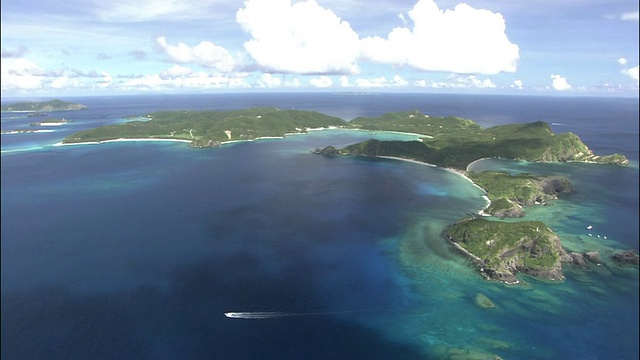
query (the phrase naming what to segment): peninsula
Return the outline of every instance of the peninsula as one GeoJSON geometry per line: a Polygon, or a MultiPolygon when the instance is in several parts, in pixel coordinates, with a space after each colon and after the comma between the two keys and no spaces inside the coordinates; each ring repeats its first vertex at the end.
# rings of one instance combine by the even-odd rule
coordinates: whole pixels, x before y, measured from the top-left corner
{"type": "Polygon", "coordinates": [[[469,172],[467,175],[474,183],[484,189],[490,201],[490,205],[482,213],[501,218],[507,218],[521,217],[525,216],[523,209],[525,207],[535,205],[547,205],[550,200],[557,199],[559,195],[566,194],[574,192],[573,186],[566,177],[556,176],[538,176],[528,173],[513,175],[505,172],[491,171],[486,171],[482,172],[469,172]]]}
{"type": "Polygon", "coordinates": [[[500,158],[536,162],[560,162],[573,161],[603,163],[628,164],[628,160],[622,155],[597,156],[573,133],[554,134],[547,123],[540,121],[531,123],[502,125],[484,129],[472,121],[455,117],[431,117],[418,111],[408,112],[387,114],[373,118],[356,118],[350,123],[360,128],[370,130],[400,131],[425,135],[420,141],[384,141],[370,140],[346,147],[339,152],[343,154],[378,156],[396,156],[429,163],[442,167],[465,170],[471,162],[484,158],[500,158]]]}
{"type": "MultiPolygon", "coordinates": [[[[346,128],[373,131],[393,131],[416,134],[421,138],[417,141],[388,141],[368,140],[339,149],[331,146],[315,149],[314,153],[325,155],[385,156],[423,162],[452,170],[462,174],[483,189],[491,203],[483,212],[496,217],[524,217],[523,207],[539,204],[543,205],[563,194],[574,192],[570,180],[559,176],[538,176],[534,174],[511,175],[503,172],[470,172],[466,169],[471,162],[484,158],[499,158],[543,162],[561,162],[572,161],[626,165],[629,161],[622,155],[616,154],[605,156],[597,156],[573,133],[554,134],[547,123],[541,121],[525,124],[514,124],[485,128],[470,120],[456,117],[432,117],[417,111],[390,113],[371,118],[359,117],[349,122],[317,112],[260,107],[250,109],[230,111],[165,111],[148,114],[127,123],[100,127],[75,133],[64,139],[62,144],[85,143],[132,139],[188,141],[195,148],[218,146],[227,142],[251,140],[268,137],[283,137],[289,134],[302,134],[314,129],[333,128],[346,128]]],[[[577,262],[583,255],[565,252],[557,235],[546,224],[531,221],[499,222],[484,218],[472,218],[460,221],[448,227],[443,234],[455,246],[475,261],[485,277],[511,283],[517,282],[515,275],[519,272],[548,280],[564,279],[561,262],[577,262]]]]}
{"type": "MultiPolygon", "coordinates": [[[[616,154],[605,156],[597,156],[573,133],[554,134],[546,123],[540,121],[526,124],[511,124],[484,129],[470,120],[453,117],[431,117],[417,111],[385,114],[379,117],[354,119],[351,124],[362,129],[410,132],[425,136],[418,141],[387,141],[369,140],[338,149],[331,146],[314,150],[317,154],[330,155],[347,155],[400,158],[427,163],[455,171],[466,177],[484,190],[491,203],[481,214],[502,217],[525,217],[523,207],[539,204],[544,205],[561,195],[574,191],[569,179],[558,176],[538,176],[534,174],[524,174],[512,175],[504,172],[488,171],[477,173],[467,171],[468,165],[474,161],[485,158],[500,158],[536,162],[581,162],[626,165],[630,162],[622,155],[616,154]]],[[[585,266],[584,258],[593,259],[594,255],[570,253],[563,249],[559,238],[545,223],[528,221],[510,222],[499,222],[484,218],[471,217],[460,221],[446,228],[442,235],[475,262],[484,277],[510,283],[517,283],[517,272],[552,281],[564,279],[562,263],[567,262],[585,266]]]]}
{"type": "MultiPolygon", "coordinates": [[[[38,112],[61,111],[66,111],[81,110],[86,108],[85,105],[63,101],[57,99],[53,100],[40,102],[21,102],[3,105],[0,107],[0,111],[5,112],[38,112]]],[[[42,115],[40,112],[38,116],[42,115]]]]}

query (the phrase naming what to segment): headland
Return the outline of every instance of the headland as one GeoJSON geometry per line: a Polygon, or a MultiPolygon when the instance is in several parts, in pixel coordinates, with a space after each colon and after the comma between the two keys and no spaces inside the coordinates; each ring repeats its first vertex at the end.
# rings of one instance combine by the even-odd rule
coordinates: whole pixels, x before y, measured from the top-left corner
{"type": "MultiPolygon", "coordinates": [[[[371,131],[389,131],[413,134],[422,138],[414,141],[388,141],[370,140],[350,145],[340,149],[330,146],[313,150],[317,154],[328,156],[346,155],[355,156],[388,157],[417,162],[453,171],[484,190],[488,205],[480,214],[496,217],[523,217],[523,207],[549,204],[559,196],[574,191],[569,179],[557,176],[540,176],[533,174],[512,175],[498,172],[467,172],[468,164],[483,158],[499,158],[535,162],[578,162],[624,165],[629,164],[625,156],[617,154],[604,156],[596,155],[573,133],[554,134],[547,123],[539,121],[533,123],[504,125],[485,129],[471,120],[454,117],[434,117],[415,111],[391,113],[372,118],[359,117],[349,122],[313,111],[287,110],[261,107],[234,111],[165,111],[143,115],[144,121],[133,121],[86,130],[68,136],[60,144],[94,144],[117,141],[177,141],[188,142],[195,148],[215,147],[229,142],[248,141],[263,138],[278,138],[320,129],[337,128],[371,131]]],[[[521,273],[543,279],[556,281],[564,279],[561,262],[575,263],[578,257],[562,248],[560,238],[544,223],[526,221],[503,223],[473,216],[459,221],[444,230],[443,237],[472,258],[484,277],[517,284],[516,274],[521,273]]]]}

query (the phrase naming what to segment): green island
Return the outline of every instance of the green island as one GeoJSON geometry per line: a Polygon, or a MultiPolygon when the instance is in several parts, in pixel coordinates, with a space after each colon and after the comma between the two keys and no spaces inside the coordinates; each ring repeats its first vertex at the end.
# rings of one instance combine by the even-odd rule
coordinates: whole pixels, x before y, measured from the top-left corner
{"type": "MultiPolygon", "coordinates": [[[[36,112],[59,111],[81,110],[86,108],[86,105],[74,103],[54,99],[54,100],[39,102],[21,102],[3,105],[0,107],[0,111],[5,112],[36,112]]],[[[47,114],[41,114],[41,113],[36,116],[43,116],[47,114]]]]}
{"type": "Polygon", "coordinates": [[[82,131],[71,135],[63,140],[63,144],[90,142],[98,142],[119,139],[131,139],[140,138],[181,140],[190,141],[192,147],[213,147],[229,141],[239,141],[270,137],[283,137],[287,134],[304,133],[312,129],[349,126],[344,120],[312,111],[288,110],[261,107],[242,110],[230,111],[167,111],[157,112],[144,116],[145,120],[139,120],[82,131]]]}
{"type": "MultiPolygon", "coordinates": [[[[386,114],[379,117],[354,119],[351,123],[362,129],[377,131],[399,131],[425,135],[418,141],[388,141],[368,140],[339,149],[331,146],[315,149],[315,153],[329,156],[346,155],[399,158],[427,163],[452,170],[463,175],[485,191],[491,204],[481,213],[499,218],[524,216],[523,207],[539,204],[545,205],[562,194],[574,192],[569,179],[559,176],[538,176],[534,174],[524,174],[512,175],[504,172],[488,171],[478,173],[467,171],[469,163],[485,158],[499,158],[535,162],[566,162],[571,161],[607,164],[626,165],[630,162],[622,155],[597,156],[573,133],[554,134],[547,123],[540,121],[524,124],[513,124],[484,128],[469,120],[453,117],[430,117],[417,111],[386,114]]],[[[555,281],[564,279],[561,263],[570,263],[585,268],[591,263],[600,264],[599,254],[594,252],[577,253],[564,250],[558,237],[549,227],[540,222],[519,221],[515,222],[503,222],[474,217],[461,220],[445,229],[443,234],[454,246],[472,259],[486,278],[512,284],[517,283],[516,274],[521,273],[541,279],[555,281]]],[[[638,255],[630,251],[614,254],[612,260],[620,265],[637,265],[638,255]]]]}
{"type": "MultiPolygon", "coordinates": [[[[338,149],[332,146],[315,149],[314,153],[329,156],[337,155],[391,157],[423,162],[458,172],[483,189],[491,203],[483,213],[498,218],[524,216],[523,207],[539,204],[544,205],[562,194],[571,193],[573,189],[569,179],[558,176],[538,176],[534,174],[511,175],[503,172],[489,171],[477,173],[466,170],[469,164],[482,158],[500,158],[537,162],[565,162],[570,161],[609,164],[628,165],[628,160],[621,154],[597,156],[573,133],[554,134],[548,124],[541,121],[525,124],[513,124],[484,128],[470,120],[456,117],[432,117],[417,111],[390,113],[371,118],[359,117],[349,122],[317,112],[260,107],[242,110],[226,111],[163,111],[136,117],[137,120],[77,132],[64,139],[62,144],[91,143],[122,139],[162,139],[188,141],[194,148],[213,147],[229,142],[306,133],[312,129],[333,128],[345,128],[372,131],[391,131],[418,134],[420,141],[390,141],[368,140],[338,149]]],[[[599,254],[590,252],[582,254],[568,252],[562,248],[560,239],[545,223],[528,221],[504,222],[474,217],[456,222],[443,231],[443,237],[476,262],[483,276],[508,283],[518,283],[515,275],[519,273],[554,281],[564,279],[561,263],[567,262],[586,267],[587,262],[599,263],[599,254]]],[[[637,264],[637,254],[616,254],[627,264],[637,264]]]]}
{"type": "Polygon", "coordinates": [[[514,272],[520,272],[536,277],[551,280],[560,280],[564,279],[561,262],[569,260],[567,252],[562,248],[560,239],[552,230],[543,223],[538,221],[523,221],[512,223],[493,221],[482,218],[475,218],[462,221],[449,227],[445,232],[445,236],[462,251],[466,253],[479,264],[481,273],[490,279],[495,279],[509,283],[518,283],[514,272]]]}
{"type": "Polygon", "coordinates": [[[484,158],[500,158],[536,162],[554,162],[577,161],[583,162],[628,164],[628,160],[622,155],[597,156],[573,133],[554,134],[547,123],[540,121],[523,124],[513,124],[484,128],[470,120],[454,117],[430,117],[417,111],[387,114],[374,118],[355,118],[350,124],[366,130],[402,131],[424,135],[421,141],[408,142],[371,140],[352,145],[345,148],[339,152],[355,155],[396,156],[429,163],[442,167],[465,170],[471,162],[484,158]]]}
{"type": "Polygon", "coordinates": [[[30,123],[30,126],[53,126],[62,125],[73,122],[73,120],[68,120],[64,118],[60,119],[47,119],[42,121],[30,123]]]}

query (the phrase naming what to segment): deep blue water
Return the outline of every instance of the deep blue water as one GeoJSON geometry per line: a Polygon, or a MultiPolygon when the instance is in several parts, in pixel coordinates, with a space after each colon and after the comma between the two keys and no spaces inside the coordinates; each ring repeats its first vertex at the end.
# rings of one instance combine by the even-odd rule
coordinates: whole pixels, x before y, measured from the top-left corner
{"type": "MultiPolygon", "coordinates": [[[[616,249],[638,248],[638,99],[564,98],[403,94],[223,94],[74,98],[90,107],[84,111],[49,114],[75,121],[40,133],[2,135],[2,224],[1,263],[2,357],[9,359],[56,358],[206,359],[448,358],[460,352],[487,359],[638,359],[638,268],[618,268],[606,258],[616,249]],[[477,167],[567,175],[578,191],[555,202],[553,206],[528,209],[528,218],[545,220],[560,236],[564,246],[573,251],[597,250],[603,257],[603,266],[586,271],[565,267],[566,282],[550,284],[527,278],[517,287],[486,281],[439,235],[446,225],[484,206],[481,191],[456,174],[427,166],[385,159],[327,158],[309,153],[315,146],[341,146],[375,136],[382,139],[413,139],[407,135],[330,130],[280,139],[230,144],[214,149],[192,149],[183,143],[126,142],[83,146],[51,146],[76,130],[126,121],[125,117],[166,109],[232,109],[263,106],[315,110],[347,119],[417,109],[431,115],[453,115],[472,119],[484,126],[540,120],[548,121],[556,132],[573,131],[598,154],[621,153],[633,160],[630,167],[583,164],[532,164],[493,160],[476,163],[477,167]],[[224,317],[224,312],[261,312],[266,319],[240,319],[224,317]],[[474,300],[480,292],[497,304],[495,309],[479,308],[474,300]]],[[[2,114],[2,129],[34,129],[25,114],[2,114]]]]}

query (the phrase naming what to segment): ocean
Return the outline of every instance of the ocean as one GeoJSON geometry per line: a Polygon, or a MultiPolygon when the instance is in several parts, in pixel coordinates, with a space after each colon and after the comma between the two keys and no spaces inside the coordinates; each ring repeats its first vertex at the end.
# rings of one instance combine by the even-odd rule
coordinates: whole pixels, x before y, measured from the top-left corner
{"type": "Polygon", "coordinates": [[[638,98],[554,97],[434,94],[270,93],[231,94],[153,95],[62,98],[89,106],[85,111],[50,113],[49,118],[64,118],[74,121],[57,127],[29,126],[36,120],[23,113],[2,113],[1,130],[46,130],[1,135],[1,354],[4,359],[635,359],[639,357],[639,268],[618,266],[608,259],[614,251],[639,248],[638,98]],[[566,281],[550,283],[523,276],[517,286],[484,280],[473,265],[440,236],[446,226],[485,207],[482,191],[458,174],[439,168],[397,160],[350,157],[327,158],[310,152],[326,145],[342,146],[371,138],[413,141],[415,135],[334,129],[287,137],[229,144],[216,148],[195,149],[178,142],[119,142],[96,145],[54,146],[66,136],[82,129],[125,122],[128,118],[160,110],[230,110],[256,106],[314,110],[348,120],[393,111],[419,110],[429,115],[466,117],[485,127],[542,120],[548,122],[556,133],[574,131],[597,154],[621,153],[631,160],[629,167],[577,163],[543,164],[491,159],[475,163],[473,170],[496,169],[568,176],[577,191],[546,206],[528,208],[526,220],[543,220],[560,236],[564,247],[572,251],[599,251],[603,264],[584,270],[565,265],[566,281]],[[496,307],[479,307],[477,299],[486,295],[496,307]]]}

